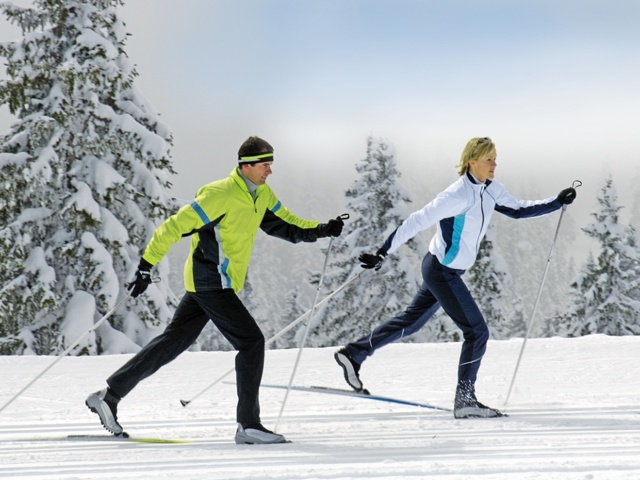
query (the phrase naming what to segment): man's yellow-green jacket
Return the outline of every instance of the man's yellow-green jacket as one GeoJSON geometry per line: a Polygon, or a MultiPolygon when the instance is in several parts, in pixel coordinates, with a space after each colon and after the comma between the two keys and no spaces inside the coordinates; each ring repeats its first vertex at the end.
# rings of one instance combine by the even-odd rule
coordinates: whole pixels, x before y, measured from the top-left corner
{"type": "Polygon", "coordinates": [[[164,257],[173,244],[179,241],[182,237],[191,235],[190,253],[184,268],[185,287],[188,292],[198,292],[229,288],[237,292],[243,288],[253,245],[258,228],[271,235],[296,243],[301,241],[312,242],[325,235],[318,226],[318,222],[301,219],[284,207],[268,185],[264,184],[257,187],[255,201],[236,167],[227,178],[210,183],[200,188],[194,201],[184,206],[156,229],[143,255],[144,260],[154,266],[164,257]]]}

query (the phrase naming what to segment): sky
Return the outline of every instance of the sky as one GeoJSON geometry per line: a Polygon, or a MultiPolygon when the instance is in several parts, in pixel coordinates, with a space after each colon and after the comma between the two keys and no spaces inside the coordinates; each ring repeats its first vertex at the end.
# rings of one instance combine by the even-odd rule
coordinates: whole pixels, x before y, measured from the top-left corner
{"type": "MultiPolygon", "coordinates": [[[[394,145],[399,168],[419,205],[456,179],[455,166],[466,142],[474,136],[489,136],[497,143],[498,176],[518,196],[524,196],[534,184],[540,199],[552,196],[578,179],[584,182],[574,209],[580,225],[588,221],[605,178],[612,174],[627,214],[631,212],[640,157],[640,28],[640,3],[634,0],[525,0],[521,1],[329,0],[306,2],[294,0],[130,0],[120,10],[131,36],[125,49],[138,68],[137,85],[173,132],[174,196],[188,201],[202,184],[227,175],[234,166],[238,147],[249,135],[259,135],[275,146],[276,158],[270,184],[297,213],[307,215],[326,211],[319,206],[307,205],[308,188],[334,193],[323,206],[338,214],[345,202],[342,194],[356,176],[354,164],[365,156],[368,135],[384,138],[394,145]]],[[[18,39],[19,30],[8,27],[5,18],[0,19],[0,40],[18,39]]],[[[6,107],[0,107],[0,131],[6,131],[11,120],[6,107]]],[[[28,6],[27,0],[13,2],[28,6]]]]}
{"type": "MultiPolygon", "coordinates": [[[[87,395],[104,387],[104,379],[130,357],[126,355],[65,357],[0,413],[0,477],[6,480],[194,480],[209,479],[242,480],[340,479],[521,480],[637,480],[640,476],[640,390],[638,381],[640,337],[593,336],[570,339],[531,339],[526,346],[505,411],[508,418],[455,420],[450,412],[342,396],[292,390],[284,403],[285,390],[266,387],[261,388],[262,422],[286,436],[292,443],[276,445],[234,445],[235,387],[232,374],[196,398],[197,394],[234,367],[234,352],[187,352],[138,385],[119,405],[118,419],[133,438],[156,438],[188,442],[172,444],[144,444],[112,440],[83,402],[87,395]],[[178,399],[194,400],[183,408],[178,399]]],[[[362,365],[361,379],[374,394],[452,408],[460,343],[439,344],[392,344],[382,349],[362,365]]],[[[490,341],[476,386],[479,401],[503,410],[523,340],[490,341]]],[[[347,387],[332,357],[336,348],[304,349],[292,385],[347,387]]],[[[0,407],[55,360],[50,356],[0,356],[2,383],[0,407]]],[[[263,384],[288,385],[298,349],[267,351],[263,384]]]]}

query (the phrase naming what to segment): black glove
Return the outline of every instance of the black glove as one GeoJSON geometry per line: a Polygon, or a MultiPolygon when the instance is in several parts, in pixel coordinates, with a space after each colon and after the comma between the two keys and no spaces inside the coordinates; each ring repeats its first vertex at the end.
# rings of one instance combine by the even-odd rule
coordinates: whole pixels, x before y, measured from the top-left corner
{"type": "Polygon", "coordinates": [[[326,224],[321,224],[317,226],[318,230],[322,236],[326,237],[330,236],[335,237],[339,236],[342,232],[343,227],[344,223],[341,217],[336,217],[338,218],[329,220],[326,224]]]}
{"type": "Polygon", "coordinates": [[[557,196],[557,200],[563,205],[568,205],[572,203],[575,199],[577,195],[576,189],[571,187],[562,190],[557,196]]]}
{"type": "Polygon", "coordinates": [[[375,254],[364,253],[359,256],[359,260],[361,263],[361,267],[367,269],[375,269],[376,271],[380,269],[383,261],[385,257],[379,251],[375,254]]]}
{"type": "Polygon", "coordinates": [[[152,265],[148,262],[142,258],[141,258],[134,280],[130,283],[126,285],[130,292],[132,297],[135,298],[144,292],[152,282],[151,275],[151,271],[152,265]]]}

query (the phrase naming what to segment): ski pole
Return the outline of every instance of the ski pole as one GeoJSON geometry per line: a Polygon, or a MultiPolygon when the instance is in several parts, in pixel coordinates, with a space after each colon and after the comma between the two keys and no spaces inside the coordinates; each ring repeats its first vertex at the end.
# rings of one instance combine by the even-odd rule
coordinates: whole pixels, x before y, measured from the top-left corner
{"type": "Polygon", "coordinates": [[[22,394],[32,385],[65,356],[70,352],[87,336],[96,329],[106,320],[122,305],[132,296],[128,294],[113,307],[101,318],[95,323],[70,346],[63,352],[48,366],[0,408],[0,412],[1,412],[22,394]]]}
{"type": "MultiPolygon", "coordinates": [[[[318,284],[309,317],[301,343],[298,352],[285,394],[275,426],[274,430],[277,430],[284,410],[299,363],[310,329],[317,304],[318,298],[323,282],[334,237],[331,237],[326,253],[322,271],[318,284]]],[[[341,219],[347,219],[349,218],[348,214],[344,214],[339,217],[341,219]]]]}
{"type": "MultiPolygon", "coordinates": [[[[516,364],[511,383],[506,396],[504,406],[505,412],[515,381],[516,377],[526,344],[534,323],[534,319],[543,288],[549,268],[550,262],[554,252],[562,220],[567,207],[567,205],[563,205],[547,260],[543,275],[527,328],[518,358],[516,364]]],[[[576,180],[572,184],[572,188],[577,188],[582,185],[582,181],[576,180]]]]}

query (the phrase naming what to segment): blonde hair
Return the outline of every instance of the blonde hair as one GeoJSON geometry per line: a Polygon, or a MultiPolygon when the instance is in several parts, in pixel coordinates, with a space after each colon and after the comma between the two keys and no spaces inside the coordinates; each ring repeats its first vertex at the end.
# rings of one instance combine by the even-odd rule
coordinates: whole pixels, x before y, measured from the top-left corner
{"type": "Polygon", "coordinates": [[[469,169],[469,161],[481,158],[495,149],[495,145],[489,137],[475,137],[468,141],[462,153],[460,163],[456,165],[456,167],[460,176],[464,175],[469,169]]]}

